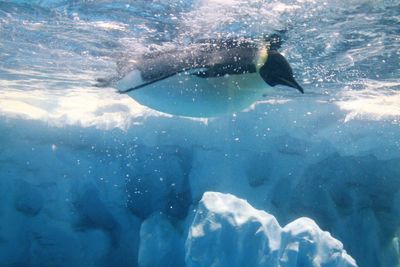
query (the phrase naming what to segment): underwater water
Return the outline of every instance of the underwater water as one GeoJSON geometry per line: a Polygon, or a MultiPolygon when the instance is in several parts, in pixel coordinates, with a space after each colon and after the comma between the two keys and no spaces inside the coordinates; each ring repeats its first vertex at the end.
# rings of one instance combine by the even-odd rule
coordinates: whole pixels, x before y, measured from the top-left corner
{"type": "Polygon", "coordinates": [[[0,267],[55,266],[59,267],[186,266],[342,266],[390,267],[400,266],[400,2],[357,0],[344,1],[290,0],[257,1],[235,0],[110,1],[60,0],[0,1],[0,267]],[[288,60],[305,94],[280,86],[272,87],[255,103],[242,111],[211,118],[193,118],[170,115],[142,106],[126,95],[117,93],[114,87],[93,87],[97,78],[114,76],[129,69],[133,59],[147,52],[187,45],[192,39],[259,36],[276,32],[282,33],[283,43],[280,51],[288,60]]]}

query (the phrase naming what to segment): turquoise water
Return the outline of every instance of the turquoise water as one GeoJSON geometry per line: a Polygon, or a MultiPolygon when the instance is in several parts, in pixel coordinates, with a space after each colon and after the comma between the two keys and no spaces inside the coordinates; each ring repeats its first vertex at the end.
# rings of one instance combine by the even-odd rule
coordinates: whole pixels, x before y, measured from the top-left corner
{"type": "MultiPolygon", "coordinates": [[[[155,1],[72,1],[0,1],[0,266],[207,266],[192,264],[188,250],[188,232],[202,195],[207,191],[230,193],[248,201],[253,207],[272,213],[283,226],[301,216],[310,217],[324,230],[340,241],[359,266],[399,266],[400,257],[400,1],[245,1],[241,0],[155,1]],[[305,89],[304,95],[284,87],[273,87],[254,104],[243,111],[214,118],[187,118],[161,113],[143,106],[111,87],[95,87],[96,79],[120,75],[132,69],[134,59],[145,53],[184,46],[203,38],[257,37],[277,32],[281,34],[284,42],[280,51],[288,59],[299,82],[305,89]]],[[[227,251],[221,246],[215,249],[222,255],[227,251]]]]}

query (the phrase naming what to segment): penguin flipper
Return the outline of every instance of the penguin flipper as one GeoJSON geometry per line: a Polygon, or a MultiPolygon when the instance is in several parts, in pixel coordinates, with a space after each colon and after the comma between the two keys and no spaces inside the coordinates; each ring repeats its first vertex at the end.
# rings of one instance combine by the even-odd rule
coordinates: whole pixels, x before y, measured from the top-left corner
{"type": "Polygon", "coordinates": [[[133,87],[123,90],[121,90],[117,91],[121,94],[125,94],[130,92],[144,87],[157,82],[168,78],[173,76],[177,74],[178,73],[174,73],[172,74],[166,75],[150,81],[145,82],[133,87]]]}

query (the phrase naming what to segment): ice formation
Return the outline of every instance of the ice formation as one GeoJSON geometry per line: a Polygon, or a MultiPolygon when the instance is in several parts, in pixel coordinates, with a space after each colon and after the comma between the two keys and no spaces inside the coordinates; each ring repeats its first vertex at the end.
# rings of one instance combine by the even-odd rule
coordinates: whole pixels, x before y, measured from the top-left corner
{"type": "Polygon", "coordinates": [[[278,266],[286,267],[305,266],[356,266],[355,261],[346,253],[341,242],[335,239],[327,232],[322,231],[313,220],[304,217],[296,220],[281,228],[274,216],[262,211],[255,209],[246,202],[232,195],[213,192],[206,192],[200,202],[186,242],[186,267],[200,267],[213,266],[217,267],[228,266],[236,267],[245,266],[273,267],[278,266]]]}
{"type": "MultiPolygon", "coordinates": [[[[252,110],[209,120],[198,120],[160,115],[144,110],[137,117],[129,113],[130,106],[123,107],[123,101],[109,99],[110,103],[99,101],[90,112],[83,112],[85,121],[72,118],[75,113],[64,116],[47,111],[52,117],[28,118],[5,112],[0,120],[2,149],[0,153],[0,247],[0,265],[40,266],[46,264],[69,267],[78,262],[87,266],[155,266],[155,262],[167,262],[165,258],[175,260],[168,266],[185,266],[186,232],[194,217],[194,210],[206,190],[231,193],[274,215],[283,225],[302,217],[309,217],[343,243],[346,250],[360,266],[395,266],[399,258],[399,189],[398,125],[385,121],[367,121],[355,118],[344,123],[347,114],[333,103],[319,102],[306,98],[294,101],[283,98],[272,98],[254,106],[252,110]],[[163,252],[155,256],[150,252],[158,249],[163,252]]],[[[42,101],[28,103],[46,107],[42,101]]],[[[289,259],[295,255],[291,252],[283,256],[289,259]]],[[[287,232],[287,228],[277,228],[278,232],[287,232]]],[[[297,246],[290,243],[291,250],[297,246]]]]}

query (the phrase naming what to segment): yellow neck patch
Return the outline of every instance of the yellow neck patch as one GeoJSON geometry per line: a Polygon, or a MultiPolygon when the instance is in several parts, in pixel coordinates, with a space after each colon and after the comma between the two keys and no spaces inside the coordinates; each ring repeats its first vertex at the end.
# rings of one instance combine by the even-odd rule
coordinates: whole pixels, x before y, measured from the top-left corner
{"type": "Polygon", "coordinates": [[[266,45],[264,44],[262,44],[262,50],[261,48],[258,54],[256,65],[256,70],[259,71],[259,70],[266,62],[268,58],[268,50],[266,45]]]}

